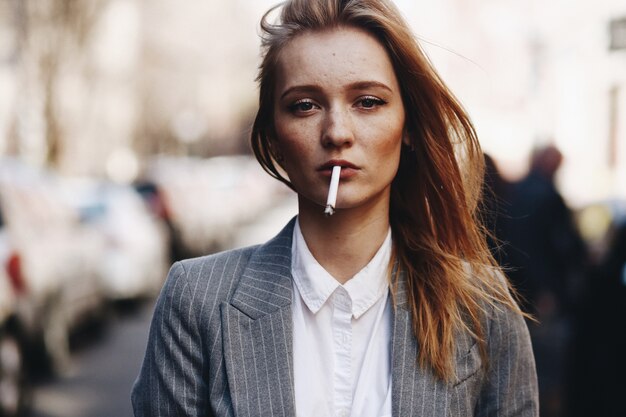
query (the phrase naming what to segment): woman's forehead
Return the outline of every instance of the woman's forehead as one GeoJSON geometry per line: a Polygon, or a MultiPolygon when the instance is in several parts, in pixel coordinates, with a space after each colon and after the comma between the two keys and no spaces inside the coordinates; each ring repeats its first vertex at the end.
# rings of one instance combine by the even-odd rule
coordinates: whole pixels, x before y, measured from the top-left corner
{"type": "Polygon", "coordinates": [[[349,83],[364,81],[377,81],[393,87],[397,87],[397,82],[391,61],[384,47],[374,36],[363,30],[351,27],[341,27],[318,31],[309,31],[297,36],[284,46],[278,57],[277,68],[277,89],[288,89],[293,85],[314,83],[337,87],[349,83]]]}

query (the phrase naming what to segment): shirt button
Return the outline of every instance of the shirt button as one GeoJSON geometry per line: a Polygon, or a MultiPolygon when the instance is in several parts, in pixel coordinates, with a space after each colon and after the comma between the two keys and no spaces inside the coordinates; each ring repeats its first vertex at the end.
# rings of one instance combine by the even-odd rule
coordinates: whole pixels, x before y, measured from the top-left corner
{"type": "Polygon", "coordinates": [[[348,409],[340,409],[338,413],[338,417],[349,417],[350,414],[348,409]]]}

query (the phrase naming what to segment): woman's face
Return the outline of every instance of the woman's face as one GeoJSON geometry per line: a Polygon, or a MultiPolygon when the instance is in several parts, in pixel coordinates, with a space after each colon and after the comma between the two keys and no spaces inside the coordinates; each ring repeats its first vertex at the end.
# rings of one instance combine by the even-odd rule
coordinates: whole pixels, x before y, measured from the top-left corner
{"type": "Polygon", "coordinates": [[[275,142],[284,168],[300,197],[319,205],[325,205],[333,165],[342,165],[341,177],[337,200],[337,209],[347,209],[369,204],[384,203],[388,208],[391,183],[398,168],[405,121],[405,114],[399,86],[390,60],[384,48],[374,37],[359,29],[346,27],[319,32],[309,32],[292,39],[280,53],[277,67],[274,109],[275,142]]]}

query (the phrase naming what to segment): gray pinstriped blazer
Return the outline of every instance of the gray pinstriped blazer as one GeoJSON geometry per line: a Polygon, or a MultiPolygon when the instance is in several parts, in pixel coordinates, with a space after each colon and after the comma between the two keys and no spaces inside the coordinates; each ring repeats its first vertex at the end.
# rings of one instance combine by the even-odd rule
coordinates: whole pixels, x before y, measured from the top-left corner
{"type": "MultiPolygon", "coordinates": [[[[176,263],[172,268],[156,305],[144,362],[131,394],[135,417],[209,416],[295,416],[292,350],[292,311],[291,244],[294,220],[292,220],[274,239],[265,244],[176,263]]],[[[468,336],[458,338],[455,381],[447,382],[439,381],[429,369],[423,369],[415,364],[418,346],[412,333],[406,295],[401,281],[395,302],[392,336],[392,388],[393,416],[538,416],[538,405],[535,366],[527,328],[522,318],[508,310],[494,311],[487,323],[489,367],[483,368],[477,346],[468,336]]]]}

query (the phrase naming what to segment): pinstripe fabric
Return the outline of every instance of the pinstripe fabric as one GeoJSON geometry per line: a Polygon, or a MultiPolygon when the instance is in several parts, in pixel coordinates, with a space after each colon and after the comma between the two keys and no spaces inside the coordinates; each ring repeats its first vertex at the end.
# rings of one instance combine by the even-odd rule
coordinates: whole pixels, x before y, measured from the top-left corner
{"type": "MultiPolygon", "coordinates": [[[[291,250],[293,220],[278,236],[266,244],[176,263],[172,268],[156,305],[144,362],[131,394],[135,417],[207,416],[295,416],[293,381],[291,250]]],[[[456,380],[449,383],[437,380],[429,369],[421,369],[416,362],[418,346],[412,335],[403,275],[396,293],[392,343],[392,396],[394,417],[417,416],[538,416],[535,368],[527,330],[524,321],[512,312],[495,310],[486,320],[490,362],[487,368],[482,367],[476,343],[465,335],[459,335],[456,364],[456,380]]]]}

